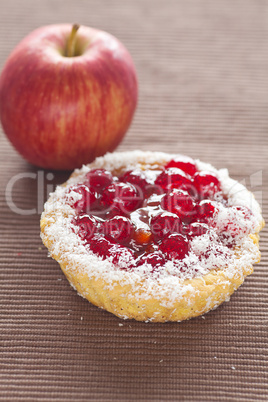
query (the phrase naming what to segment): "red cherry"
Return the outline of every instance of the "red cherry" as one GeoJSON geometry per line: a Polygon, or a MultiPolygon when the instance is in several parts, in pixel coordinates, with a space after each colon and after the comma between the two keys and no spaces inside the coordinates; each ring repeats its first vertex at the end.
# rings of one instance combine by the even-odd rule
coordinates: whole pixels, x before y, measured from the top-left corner
{"type": "Polygon", "coordinates": [[[189,237],[190,229],[190,225],[188,224],[182,223],[180,227],[180,234],[181,234],[187,237],[187,238],[189,237]]]}
{"type": "Polygon", "coordinates": [[[158,240],[172,233],[178,233],[180,230],[180,220],[177,215],[174,214],[169,212],[162,212],[152,217],[151,220],[150,224],[151,230],[155,240],[158,240]]]}
{"type": "Polygon", "coordinates": [[[192,176],[197,172],[197,168],[195,163],[193,159],[189,157],[182,155],[179,156],[169,162],[165,167],[166,169],[172,167],[178,168],[182,170],[186,173],[192,176]]]}
{"type": "Polygon", "coordinates": [[[73,223],[79,227],[78,235],[84,240],[90,240],[93,236],[97,230],[98,226],[98,224],[96,220],[93,216],[85,215],[79,215],[81,216],[76,216],[73,221],[73,223]]]}
{"type": "Polygon", "coordinates": [[[157,251],[154,252],[142,255],[138,260],[137,262],[137,266],[140,266],[144,264],[148,264],[152,266],[153,267],[152,271],[154,271],[154,268],[159,267],[164,265],[166,261],[164,256],[161,252],[157,251]]]}
{"type": "Polygon", "coordinates": [[[106,188],[103,193],[101,201],[103,208],[108,209],[112,209],[112,207],[116,207],[120,209],[124,215],[131,212],[138,208],[142,204],[142,200],[134,186],[128,183],[119,182],[117,183],[113,183],[106,188]]]}
{"type": "Polygon", "coordinates": [[[128,218],[121,216],[116,216],[104,222],[103,226],[104,230],[104,235],[110,238],[115,241],[117,241],[121,243],[128,244],[132,237],[134,229],[134,227],[132,223],[128,218]]]}
{"type": "Polygon", "coordinates": [[[124,269],[128,269],[132,268],[131,259],[134,259],[134,252],[128,248],[112,242],[108,239],[104,237],[100,236],[94,236],[89,244],[91,251],[104,259],[104,258],[108,258],[114,264],[119,265],[120,268],[124,269]]]}
{"type": "Polygon", "coordinates": [[[113,245],[113,243],[109,240],[101,236],[94,236],[91,240],[89,244],[90,250],[94,253],[101,257],[107,257],[109,254],[109,252],[113,245]]]}
{"type": "Polygon", "coordinates": [[[194,175],[193,182],[197,190],[199,195],[199,199],[214,198],[215,195],[221,191],[221,187],[220,183],[218,179],[214,174],[210,172],[202,171],[203,172],[198,172],[194,175]]]}
{"type": "Polygon", "coordinates": [[[186,189],[191,187],[192,185],[191,181],[187,178],[186,173],[181,170],[182,169],[174,168],[169,168],[165,170],[156,178],[155,183],[155,185],[159,186],[165,190],[170,189],[177,188],[186,189]]]}
{"type": "Polygon", "coordinates": [[[193,199],[186,191],[174,189],[165,195],[162,200],[162,208],[171,212],[178,215],[183,221],[188,222],[194,219],[196,211],[195,207],[195,203],[193,199]]]}
{"type": "Polygon", "coordinates": [[[110,185],[113,181],[113,177],[112,173],[104,169],[96,169],[89,171],[86,175],[86,179],[85,183],[91,188],[98,189],[96,190],[101,190],[110,185]]]}
{"type": "Polygon", "coordinates": [[[146,177],[143,171],[139,169],[135,169],[131,171],[128,171],[119,179],[124,182],[132,184],[137,190],[140,196],[144,196],[143,195],[147,196],[147,191],[151,188],[151,184],[147,181],[146,177]]]}
{"type": "Polygon", "coordinates": [[[180,234],[171,234],[163,240],[162,244],[160,246],[160,250],[165,254],[171,259],[183,259],[186,255],[188,252],[188,241],[186,237],[180,234]]]}
{"type": "Polygon", "coordinates": [[[81,184],[81,185],[74,186],[69,188],[68,194],[69,194],[73,191],[77,193],[82,195],[82,197],[78,200],[73,203],[74,208],[76,209],[77,213],[93,211],[96,206],[97,199],[97,195],[94,191],[89,189],[86,185],[81,184]]]}
{"type": "Polygon", "coordinates": [[[113,205],[117,195],[117,184],[115,183],[113,183],[107,187],[102,194],[101,203],[104,208],[108,208],[112,206],[113,205]]]}
{"type": "Polygon", "coordinates": [[[121,210],[120,206],[116,205],[112,205],[109,209],[108,207],[108,211],[106,211],[105,216],[106,219],[110,219],[117,216],[121,216],[130,215],[125,213],[121,210]]]}
{"type": "Polygon", "coordinates": [[[200,222],[209,223],[210,226],[213,225],[214,221],[213,219],[218,211],[218,208],[216,203],[212,201],[208,200],[201,200],[197,205],[197,209],[196,220],[200,222]]]}

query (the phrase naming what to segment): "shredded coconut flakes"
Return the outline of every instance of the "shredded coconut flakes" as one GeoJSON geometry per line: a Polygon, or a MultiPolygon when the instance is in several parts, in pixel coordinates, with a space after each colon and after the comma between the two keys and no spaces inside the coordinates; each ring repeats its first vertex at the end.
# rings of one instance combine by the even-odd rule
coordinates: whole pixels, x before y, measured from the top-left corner
{"type": "MultiPolygon", "coordinates": [[[[82,183],[85,175],[91,168],[104,168],[113,172],[131,170],[136,168],[147,169],[153,169],[157,172],[159,167],[172,159],[177,155],[158,152],[149,152],[135,151],[133,152],[110,153],[96,159],[94,163],[77,170],[63,186],[58,186],[45,205],[42,218],[49,216],[49,224],[45,228],[45,233],[41,237],[47,236],[50,240],[52,245],[50,250],[51,254],[58,256],[57,261],[61,263],[68,261],[68,270],[77,270],[87,274],[89,278],[103,278],[106,282],[108,287],[112,288],[115,281],[119,281],[123,285],[131,285],[138,298],[150,299],[158,291],[164,300],[169,300],[172,306],[172,301],[181,297],[187,292],[191,292],[191,285],[186,285],[185,280],[193,278],[193,276],[201,278],[212,269],[216,268],[224,270],[227,278],[233,276],[235,272],[240,276],[244,268],[256,262],[256,255],[258,255],[258,248],[248,235],[242,236],[239,242],[239,254],[216,242],[206,234],[195,238],[192,242],[189,254],[183,261],[168,261],[160,271],[152,274],[150,265],[146,264],[138,267],[133,271],[122,270],[108,259],[103,260],[87,248],[75,232],[75,226],[71,222],[75,214],[75,210],[65,202],[66,188],[78,183],[82,183]],[[141,286],[138,290],[135,288],[137,281],[141,281],[141,286]],[[202,259],[203,253],[209,253],[209,258],[202,259]]],[[[213,172],[218,176],[224,193],[227,197],[228,206],[244,206],[252,210],[252,218],[250,222],[252,233],[255,233],[262,223],[262,218],[260,208],[253,195],[241,184],[230,178],[226,169],[217,170],[210,165],[196,160],[196,164],[199,170],[205,170],[213,172]]],[[[222,208],[219,213],[217,223],[219,227],[227,218],[227,208],[222,208]]],[[[71,191],[68,195],[70,200],[77,201],[81,195],[71,191]]],[[[122,267],[127,267],[129,263],[129,256],[125,255],[120,262],[122,267]]],[[[153,183],[155,177],[155,173],[148,173],[153,183]]],[[[238,218],[237,215],[230,218],[238,218]]]]}

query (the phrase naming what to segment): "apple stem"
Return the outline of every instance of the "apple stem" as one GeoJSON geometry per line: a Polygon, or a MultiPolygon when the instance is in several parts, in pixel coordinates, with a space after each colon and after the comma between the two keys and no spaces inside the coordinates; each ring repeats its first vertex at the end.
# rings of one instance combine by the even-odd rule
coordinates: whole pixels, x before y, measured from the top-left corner
{"type": "Polygon", "coordinates": [[[79,24],[75,24],[72,26],[72,30],[70,35],[68,39],[66,51],[66,57],[74,57],[75,55],[76,33],[80,27],[80,25],[79,24]]]}

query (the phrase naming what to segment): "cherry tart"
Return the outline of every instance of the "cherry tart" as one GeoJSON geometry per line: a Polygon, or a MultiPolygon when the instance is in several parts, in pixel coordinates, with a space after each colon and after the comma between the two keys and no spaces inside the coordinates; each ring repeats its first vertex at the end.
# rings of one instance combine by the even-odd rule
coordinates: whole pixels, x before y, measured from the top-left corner
{"type": "Polygon", "coordinates": [[[252,194],[241,184],[230,178],[226,169],[218,170],[209,165],[185,156],[155,152],[132,151],[134,152],[113,153],[97,158],[94,163],[75,171],[66,183],[58,187],[46,203],[41,219],[41,237],[51,256],[58,262],[69,281],[79,294],[94,304],[122,318],[133,318],[140,321],[179,321],[203,314],[216,307],[230,296],[243,282],[245,277],[253,272],[253,264],[259,262],[258,234],[264,224],[259,205],[252,194]]]}

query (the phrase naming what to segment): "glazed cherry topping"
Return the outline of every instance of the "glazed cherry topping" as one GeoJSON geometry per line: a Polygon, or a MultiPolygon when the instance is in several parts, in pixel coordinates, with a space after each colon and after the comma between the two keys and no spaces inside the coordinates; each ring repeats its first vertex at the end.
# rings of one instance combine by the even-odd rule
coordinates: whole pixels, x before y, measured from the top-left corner
{"type": "Polygon", "coordinates": [[[112,218],[107,220],[103,223],[104,235],[105,235],[113,240],[123,244],[128,244],[132,238],[134,230],[134,226],[130,219],[127,218],[123,216],[116,216],[112,218]]]}
{"type": "Polygon", "coordinates": [[[188,251],[188,242],[187,237],[180,234],[172,234],[165,238],[164,238],[162,242],[159,247],[160,249],[168,258],[173,259],[182,259],[187,255],[188,251]]]}
{"type": "Polygon", "coordinates": [[[163,189],[166,190],[175,188],[182,189],[186,189],[192,187],[192,184],[190,180],[187,176],[185,172],[184,172],[180,169],[171,167],[171,168],[166,169],[159,175],[155,181],[155,184],[159,186],[163,189]]]}
{"type": "Polygon", "coordinates": [[[96,205],[97,199],[97,195],[95,191],[90,189],[85,185],[83,184],[71,187],[69,193],[73,191],[76,193],[81,194],[82,197],[78,200],[73,203],[74,208],[76,209],[77,213],[88,212],[93,211],[96,205]]]}
{"type": "Polygon", "coordinates": [[[220,181],[213,172],[198,171],[194,161],[189,157],[178,156],[167,164],[160,174],[158,166],[146,175],[142,169],[128,170],[118,178],[105,169],[95,169],[88,172],[84,183],[75,185],[66,191],[66,202],[75,209],[76,215],[71,222],[79,228],[74,230],[92,252],[102,258],[107,258],[121,269],[132,269],[145,264],[151,266],[151,272],[159,271],[169,260],[175,260],[182,272],[187,261],[186,256],[194,250],[200,262],[210,258],[211,253],[221,254],[224,247],[230,253],[228,249],[235,247],[237,241],[243,236],[250,233],[252,213],[249,209],[242,206],[228,207],[221,190],[220,181]],[[201,247],[199,254],[199,240],[203,244],[210,242],[209,250],[201,247]],[[76,201],[73,192],[80,194],[80,199],[76,201]],[[195,237],[209,235],[198,240],[194,241],[195,237]]]}
{"type": "Polygon", "coordinates": [[[197,172],[194,176],[193,181],[194,185],[196,188],[200,199],[214,198],[216,194],[220,192],[221,188],[220,183],[217,177],[212,173],[204,171],[200,172],[197,172]]]}
{"type": "Polygon", "coordinates": [[[192,176],[197,172],[197,168],[195,163],[193,159],[192,158],[181,155],[177,157],[169,162],[165,167],[166,169],[172,167],[178,168],[180,169],[189,175],[192,176]]]}
{"type": "Polygon", "coordinates": [[[161,204],[164,209],[178,215],[184,222],[189,222],[193,220],[196,214],[195,203],[194,199],[184,190],[173,189],[172,191],[167,193],[163,198],[161,204]]]}
{"type": "Polygon", "coordinates": [[[119,210],[124,214],[130,213],[135,210],[141,205],[142,201],[141,196],[139,195],[137,190],[132,184],[128,183],[119,182],[117,183],[112,183],[104,190],[101,201],[102,207],[107,210],[115,207],[119,210]]]}
{"type": "Polygon", "coordinates": [[[180,229],[180,224],[181,224],[180,220],[178,216],[172,213],[168,212],[162,212],[152,217],[151,220],[150,224],[151,230],[155,240],[158,240],[162,239],[166,236],[173,233],[179,233],[180,229]]]}
{"type": "Polygon", "coordinates": [[[86,184],[91,188],[98,189],[96,190],[101,190],[105,188],[110,185],[113,181],[113,175],[108,171],[104,169],[96,169],[89,171],[86,175],[86,184]]]}

